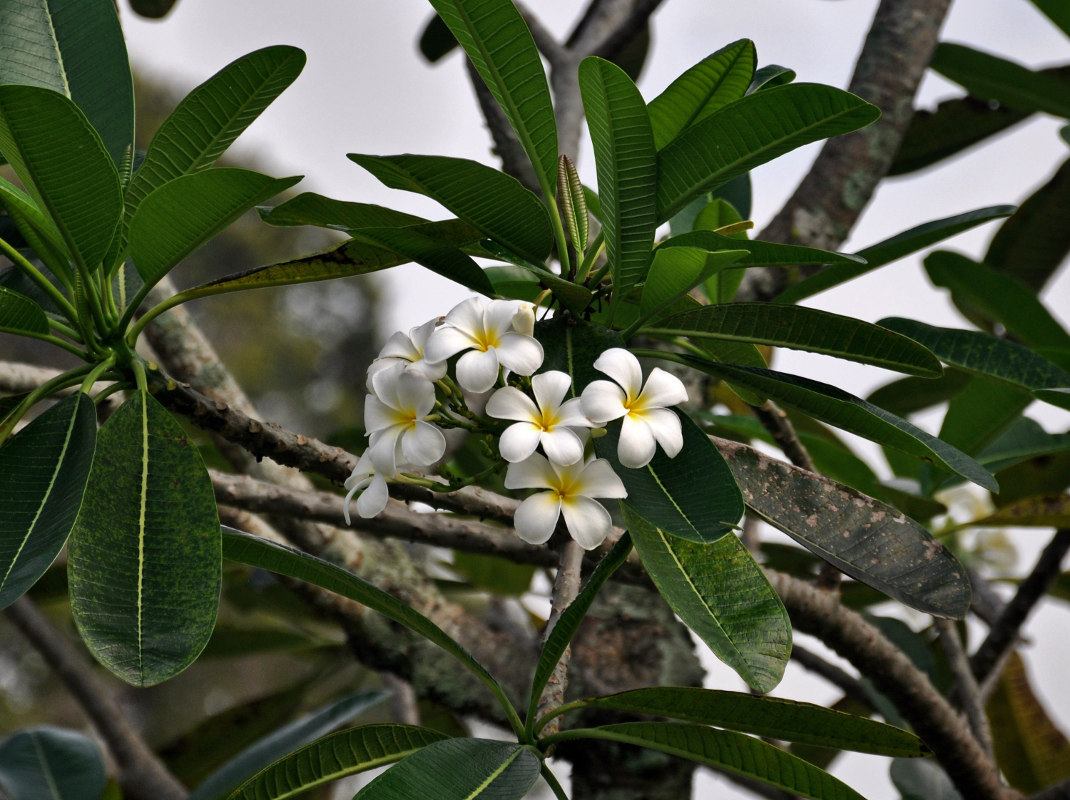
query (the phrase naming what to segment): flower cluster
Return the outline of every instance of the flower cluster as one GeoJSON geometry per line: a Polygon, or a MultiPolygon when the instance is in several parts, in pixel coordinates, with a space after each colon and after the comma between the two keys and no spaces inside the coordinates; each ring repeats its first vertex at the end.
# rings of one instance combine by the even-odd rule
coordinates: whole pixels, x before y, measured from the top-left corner
{"type": "Polygon", "coordinates": [[[653,368],[644,385],[641,367],[633,354],[619,347],[604,351],[593,366],[612,380],[593,380],[578,397],[567,398],[573,383],[568,374],[553,370],[538,372],[544,361],[543,346],[534,338],[535,308],[529,304],[471,298],[459,304],[445,316],[390,338],[368,371],[365,423],[369,444],[346,483],[345,515],[348,523],[350,502],[358,492],[357,513],[366,519],[382,512],[388,503],[387,480],[422,480],[408,473],[433,466],[446,452],[445,427],[497,435],[499,455],[507,464],[505,486],[510,489],[538,489],[521,503],[514,516],[514,528],[524,540],[536,544],[549,540],[562,516],[571,536],[587,550],[599,546],[611,528],[610,514],[597,499],[624,498],[628,492],[608,461],[587,455],[591,429],[622,419],[617,456],[623,467],[636,468],[650,463],[658,444],[672,458],[683,448],[680,420],[668,407],[687,399],[683,383],[662,369],[653,368]],[[468,406],[467,396],[492,391],[481,415],[468,406]]]}

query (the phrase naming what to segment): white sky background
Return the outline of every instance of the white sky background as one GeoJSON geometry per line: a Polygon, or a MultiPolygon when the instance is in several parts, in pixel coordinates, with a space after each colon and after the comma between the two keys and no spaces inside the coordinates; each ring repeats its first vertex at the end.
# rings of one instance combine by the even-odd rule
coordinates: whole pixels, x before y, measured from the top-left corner
{"type": "MultiPolygon", "coordinates": [[[[419,56],[415,43],[432,10],[426,0],[308,0],[298,3],[275,0],[182,0],[163,22],[138,19],[121,4],[128,45],[135,68],[188,90],[237,57],[264,46],[286,43],[300,47],[309,55],[305,71],[234,146],[266,160],[273,175],[305,174],[299,189],[342,199],[382,204],[434,218],[446,215],[435,203],[416,195],[388,190],[344,156],[349,152],[388,154],[410,152],[470,158],[493,164],[488,136],[457,54],[431,67],[419,56]]],[[[873,0],[753,0],[734,4],[698,0],[668,0],[655,18],[653,47],[639,86],[648,101],[687,67],[733,40],[745,37],[755,40],[760,65],[775,63],[795,69],[799,80],[845,86],[877,3],[873,0]]],[[[1004,138],[923,173],[884,184],[843,249],[854,251],[924,222],[989,205],[1020,202],[1049,178],[1068,152],[1055,120],[1045,117],[1015,128],[1004,138]]],[[[974,0],[954,4],[941,38],[965,43],[1035,67],[1070,61],[1070,43],[1026,0],[974,0]]],[[[965,326],[942,292],[930,286],[917,258],[910,257],[808,301],[808,305],[873,321],[886,316],[907,316],[946,326],[965,326]]],[[[1070,649],[1066,635],[1070,617],[1064,605],[1045,610],[1029,628],[1037,632],[1029,661],[1036,683],[1065,730],[1070,731],[1070,691],[1063,676],[1070,649]]],[[[404,329],[446,312],[465,295],[465,290],[425,270],[403,266],[387,273],[389,330],[404,329]]],[[[760,231],[791,193],[817,152],[814,144],[753,172],[755,229],[760,231]]],[[[891,377],[877,368],[780,350],[776,367],[830,382],[862,396],[891,377]]],[[[897,795],[887,782],[885,759],[851,757],[834,771],[874,800],[897,795]]],[[[558,36],[568,31],[581,4],[575,0],[529,0],[528,4],[558,36]]],[[[836,693],[789,668],[789,677],[776,694],[830,703],[836,693]]],[[[1064,270],[1045,294],[1049,309],[1070,324],[1070,271],[1064,270]]],[[[992,223],[944,244],[979,259],[995,227],[992,223]]],[[[921,105],[928,107],[962,91],[930,72],[922,86],[921,105]]],[[[1047,407],[1040,418],[1049,430],[1067,430],[1068,417],[1047,407]]],[[[714,670],[711,685],[741,689],[739,679],[726,669],[714,670]]],[[[580,154],[581,175],[594,184],[590,151],[580,154]]],[[[703,778],[700,787],[717,786],[720,797],[731,796],[718,778],[703,778]]],[[[1031,565],[1035,547],[1026,546],[1023,561],[1031,565]]]]}

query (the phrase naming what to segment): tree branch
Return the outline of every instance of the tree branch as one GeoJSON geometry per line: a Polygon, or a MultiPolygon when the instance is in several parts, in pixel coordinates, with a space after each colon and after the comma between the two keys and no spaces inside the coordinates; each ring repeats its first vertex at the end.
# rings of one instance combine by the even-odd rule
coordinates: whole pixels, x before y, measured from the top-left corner
{"type": "Polygon", "coordinates": [[[183,800],[188,793],[141,738],[112,697],[108,688],[99,681],[87,659],[62,636],[28,597],[22,596],[4,610],[6,615],[55,672],[78,702],[108,748],[119,772],[117,779],[125,796],[135,800],[183,800]]]}
{"type": "MultiPolygon", "coordinates": [[[[579,593],[584,552],[578,543],[570,537],[562,543],[559,553],[559,564],[551,592],[551,613],[544,631],[543,640],[544,644],[563,613],[579,593]]],[[[571,657],[570,647],[566,647],[548,680],[539,702],[537,716],[541,717],[553,708],[563,704],[567,681],[568,664],[571,657]]],[[[547,735],[557,732],[560,727],[560,717],[555,717],[544,730],[547,735]]]]}
{"type": "Polygon", "coordinates": [[[994,747],[990,728],[984,707],[984,703],[979,686],[971,671],[968,657],[966,653],[954,622],[946,619],[934,618],[934,623],[954,679],[955,690],[975,738],[989,757],[994,759],[994,747]]]}

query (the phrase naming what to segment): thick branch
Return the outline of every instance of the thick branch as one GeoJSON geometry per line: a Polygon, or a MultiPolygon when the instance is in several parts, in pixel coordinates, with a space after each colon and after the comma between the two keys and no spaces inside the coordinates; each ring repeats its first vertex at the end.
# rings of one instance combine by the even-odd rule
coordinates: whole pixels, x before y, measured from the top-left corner
{"type": "MultiPolygon", "coordinates": [[[[579,593],[584,552],[577,542],[569,538],[561,546],[559,564],[551,593],[551,613],[545,629],[543,641],[548,637],[563,613],[579,593]]],[[[568,664],[571,657],[570,647],[566,647],[547,683],[540,700],[537,715],[541,717],[553,708],[563,704],[567,683],[568,664]]],[[[544,731],[547,736],[559,730],[560,717],[553,720],[544,731]]]]}
{"type": "MultiPolygon", "coordinates": [[[[766,240],[834,249],[843,242],[868,203],[878,183],[885,177],[912,117],[914,96],[937,43],[938,32],[951,0],[881,0],[857,63],[848,90],[879,107],[883,117],[863,130],[829,140],[796,191],[759,237],[766,240]]],[[[748,271],[739,295],[751,300],[770,300],[784,289],[793,276],[788,270],[768,268],[748,271]]]]}
{"type": "Polygon", "coordinates": [[[79,703],[107,746],[119,771],[118,780],[125,796],[135,800],[181,800],[187,796],[186,790],[155,755],[138,734],[108,690],[96,677],[89,662],[53,626],[28,597],[22,596],[5,610],[7,616],[56,673],[79,703]]]}

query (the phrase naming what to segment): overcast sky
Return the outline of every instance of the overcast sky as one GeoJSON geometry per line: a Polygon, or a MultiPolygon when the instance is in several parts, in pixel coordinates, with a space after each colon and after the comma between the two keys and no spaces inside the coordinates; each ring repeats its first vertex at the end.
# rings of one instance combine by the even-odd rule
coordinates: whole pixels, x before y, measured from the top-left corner
{"type": "MultiPolygon", "coordinates": [[[[302,75],[235,145],[265,160],[275,175],[304,174],[300,189],[347,200],[379,203],[435,218],[446,216],[435,204],[415,195],[387,190],[344,156],[349,152],[384,154],[408,152],[457,156],[493,163],[487,136],[457,54],[432,68],[418,56],[415,43],[431,11],[425,0],[313,0],[299,4],[274,0],[182,0],[164,21],[145,21],[123,9],[124,25],[134,68],[189,89],[237,57],[260,47],[286,43],[305,49],[309,61],[302,75]]],[[[755,40],[760,65],[775,63],[795,69],[799,80],[846,86],[863,37],[877,4],[874,0],[754,0],[724,4],[709,0],[668,0],[655,19],[652,51],[639,86],[648,101],[686,68],[731,41],[744,37],[755,40]]],[[[989,205],[1019,202],[1049,177],[1068,152],[1055,120],[1043,117],[1018,128],[1011,135],[921,175],[885,183],[843,249],[851,252],[924,222],[989,205]]],[[[974,0],[953,4],[942,38],[963,42],[1035,67],[1070,61],[1068,42],[1027,0],[974,0]]],[[[938,325],[965,326],[940,292],[932,289],[915,258],[904,260],[809,301],[809,305],[874,321],[886,316],[912,316],[938,325]]],[[[463,289],[411,266],[391,271],[390,328],[408,328],[446,311],[466,295],[463,289]]],[[[759,231],[792,191],[816,153],[816,144],[754,171],[754,220],[759,231]]],[[[1070,697],[1063,676],[1070,654],[1066,636],[1039,636],[1030,664],[1064,729],[1070,729],[1070,697]]],[[[787,371],[802,371],[862,395],[891,376],[874,368],[782,351],[775,365],[787,371]]],[[[886,774],[885,759],[854,757],[839,774],[874,800],[896,795],[886,782],[874,790],[874,777],[886,774]]],[[[580,4],[572,0],[530,0],[529,5],[555,33],[566,33],[580,4]]],[[[836,697],[824,684],[794,675],[777,694],[828,703],[836,697]]],[[[1047,291],[1048,305],[1066,322],[1070,322],[1070,279],[1066,269],[1047,291]]],[[[994,228],[992,224],[944,245],[979,258],[994,228]]],[[[921,88],[923,107],[961,92],[931,73],[921,88]]],[[[1064,606],[1046,611],[1038,624],[1066,631],[1070,616],[1064,606]]],[[[1068,429],[1068,415],[1044,411],[1042,418],[1048,429],[1068,429]]],[[[738,678],[725,670],[714,672],[718,686],[739,688],[738,678]]],[[[581,175],[594,184],[589,154],[580,153],[581,175]]]]}

